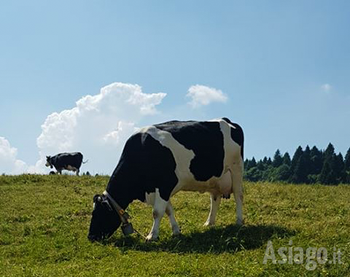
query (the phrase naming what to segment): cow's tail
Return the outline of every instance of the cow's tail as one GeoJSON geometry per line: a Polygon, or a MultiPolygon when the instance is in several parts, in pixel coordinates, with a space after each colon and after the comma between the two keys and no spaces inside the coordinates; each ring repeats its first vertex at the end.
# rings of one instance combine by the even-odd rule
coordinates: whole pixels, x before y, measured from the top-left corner
{"type": "Polygon", "coordinates": [[[85,160],[87,161],[82,161],[83,164],[85,164],[90,160],[85,160]]]}

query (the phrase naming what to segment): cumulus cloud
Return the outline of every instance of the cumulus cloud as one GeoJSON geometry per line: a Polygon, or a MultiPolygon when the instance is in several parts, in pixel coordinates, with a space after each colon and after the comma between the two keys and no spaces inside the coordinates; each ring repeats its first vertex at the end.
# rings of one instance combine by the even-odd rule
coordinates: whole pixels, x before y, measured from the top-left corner
{"type": "Polygon", "coordinates": [[[17,159],[17,149],[11,146],[8,140],[3,137],[0,137],[0,173],[13,174],[18,174],[22,173],[26,171],[28,167],[27,167],[26,163],[21,160],[17,159]]]}
{"type": "Polygon", "coordinates": [[[37,145],[39,149],[40,159],[30,170],[40,172],[44,167],[46,155],[53,155],[62,152],[81,151],[84,156],[84,160],[89,159],[88,163],[82,166],[83,171],[89,170],[92,173],[101,173],[110,174],[117,163],[121,152],[125,142],[130,135],[138,129],[139,122],[146,116],[150,116],[159,113],[156,108],[167,94],[163,93],[143,93],[141,87],[137,85],[120,83],[114,83],[102,88],[99,94],[95,95],[88,95],[83,97],[76,102],[76,106],[71,109],[53,113],[48,116],[42,126],[42,132],[37,139],[37,145]]]}
{"type": "Polygon", "coordinates": [[[213,88],[201,85],[195,85],[190,87],[186,96],[186,97],[191,98],[191,102],[187,102],[194,108],[199,108],[197,107],[208,105],[213,102],[219,102],[223,103],[227,102],[228,99],[226,95],[220,90],[213,88]]]}
{"type": "Polygon", "coordinates": [[[321,87],[322,91],[327,92],[327,93],[331,91],[332,90],[332,86],[330,84],[326,83],[327,84],[323,84],[321,87]]]}

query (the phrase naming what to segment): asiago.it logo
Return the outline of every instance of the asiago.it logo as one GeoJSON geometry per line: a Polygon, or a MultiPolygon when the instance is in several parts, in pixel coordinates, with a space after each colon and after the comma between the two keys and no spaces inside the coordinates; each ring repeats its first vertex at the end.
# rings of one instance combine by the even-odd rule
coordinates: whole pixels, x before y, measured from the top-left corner
{"type": "Polygon", "coordinates": [[[342,264],[341,257],[342,253],[340,249],[333,247],[333,251],[329,252],[325,247],[309,247],[305,249],[301,247],[294,247],[291,239],[287,247],[279,247],[276,252],[273,246],[272,241],[268,241],[264,256],[263,263],[266,264],[270,261],[274,264],[305,264],[305,268],[310,271],[315,270],[318,264],[323,264],[327,263],[332,264],[342,264]]]}

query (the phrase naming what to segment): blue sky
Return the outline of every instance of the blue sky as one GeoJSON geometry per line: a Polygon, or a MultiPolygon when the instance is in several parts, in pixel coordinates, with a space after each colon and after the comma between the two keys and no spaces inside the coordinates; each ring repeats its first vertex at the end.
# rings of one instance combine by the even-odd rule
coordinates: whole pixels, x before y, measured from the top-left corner
{"type": "MultiPolygon", "coordinates": [[[[157,113],[141,114],[136,118],[124,111],[123,122],[133,122],[129,129],[170,119],[208,119],[226,116],[243,127],[246,138],[246,156],[260,158],[273,155],[276,149],[293,154],[297,146],[315,145],[323,149],[331,141],[337,150],[344,154],[350,146],[350,35],[350,1],[64,1],[0,1],[0,8],[0,136],[9,154],[0,158],[0,166],[6,164],[6,159],[19,160],[29,166],[33,165],[44,155],[46,150],[57,151],[63,148],[48,148],[38,145],[38,137],[44,133],[42,126],[51,114],[73,109],[77,101],[88,95],[98,95],[101,88],[116,82],[141,86],[144,94],[166,93],[165,97],[156,106],[157,113]],[[196,85],[210,88],[226,96],[225,101],[212,101],[207,105],[190,105],[189,88],[196,85]]],[[[112,157],[114,147],[109,150],[108,164],[98,166],[90,159],[86,169],[108,173],[116,165],[121,145],[112,157]]],[[[60,142],[70,139],[52,132],[45,139],[60,142]]],[[[95,125],[84,123],[72,126],[79,130],[94,129],[95,125]]],[[[94,133],[89,131],[86,140],[94,139],[94,133]]],[[[113,124],[106,119],[106,124],[113,124]]],[[[91,114],[87,119],[92,120],[91,114]]]]}

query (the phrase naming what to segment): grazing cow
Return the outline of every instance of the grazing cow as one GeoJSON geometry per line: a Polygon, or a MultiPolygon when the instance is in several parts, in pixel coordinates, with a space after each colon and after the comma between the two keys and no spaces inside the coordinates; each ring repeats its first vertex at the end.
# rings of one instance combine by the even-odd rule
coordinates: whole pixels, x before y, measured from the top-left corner
{"type": "Polygon", "coordinates": [[[84,162],[83,161],[83,155],[79,152],[76,152],[72,153],[61,153],[51,157],[52,156],[46,156],[46,166],[51,168],[55,167],[55,168],[59,174],[62,174],[62,170],[67,170],[75,172],[76,172],[77,177],[79,175],[80,167],[82,163],[86,163],[88,161],[84,162]]]}
{"type": "Polygon", "coordinates": [[[243,173],[243,132],[240,126],[226,118],[208,121],[172,121],[144,128],[133,135],[127,140],[118,164],[111,177],[105,191],[102,195],[95,195],[93,199],[94,204],[88,238],[92,241],[99,241],[112,235],[117,228],[122,224],[123,234],[134,232],[127,219],[127,215],[124,211],[132,201],[137,199],[153,205],[153,226],[146,240],[154,240],[158,239],[160,222],[165,212],[168,215],[174,235],[180,234],[180,230],[174,216],[174,211],[169,198],[180,190],[189,191],[210,192],[211,202],[210,212],[205,225],[214,225],[217,212],[222,197],[228,198],[233,192],[236,203],[236,223],[240,225],[243,223],[242,207],[243,201],[242,177],[243,173]],[[130,226],[132,230],[123,231],[130,226]]]}

